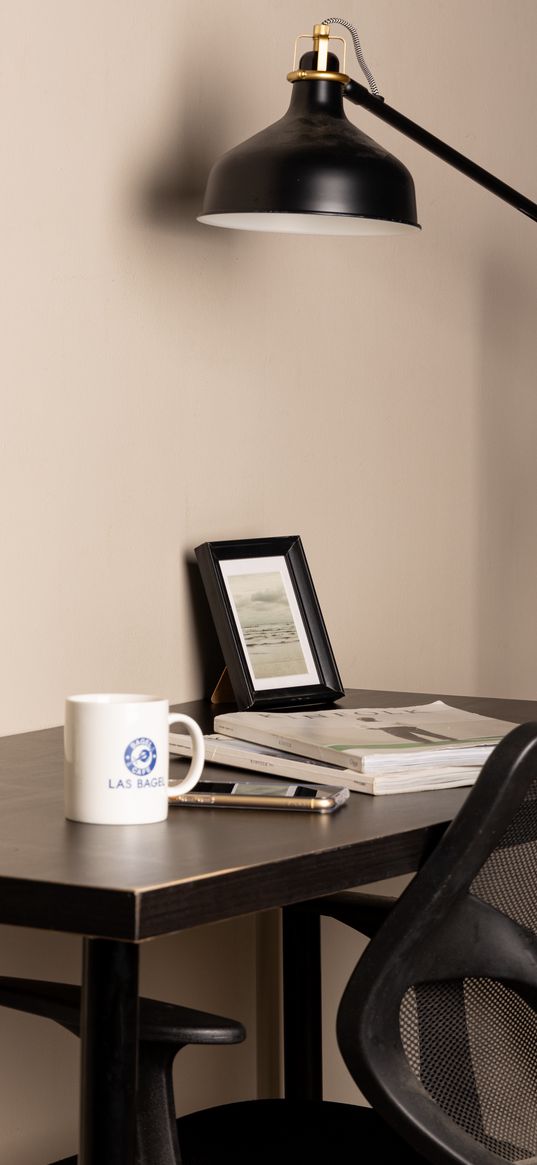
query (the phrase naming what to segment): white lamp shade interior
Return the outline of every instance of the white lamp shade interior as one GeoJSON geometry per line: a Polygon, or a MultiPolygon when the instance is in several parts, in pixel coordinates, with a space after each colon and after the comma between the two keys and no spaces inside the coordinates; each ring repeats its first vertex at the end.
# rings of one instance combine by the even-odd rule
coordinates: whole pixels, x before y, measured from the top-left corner
{"type": "Polygon", "coordinates": [[[409,234],[414,233],[421,228],[407,223],[336,214],[269,212],[239,212],[235,213],[214,213],[198,216],[198,221],[205,224],[230,229],[278,233],[308,234],[312,235],[373,236],[409,234]]]}

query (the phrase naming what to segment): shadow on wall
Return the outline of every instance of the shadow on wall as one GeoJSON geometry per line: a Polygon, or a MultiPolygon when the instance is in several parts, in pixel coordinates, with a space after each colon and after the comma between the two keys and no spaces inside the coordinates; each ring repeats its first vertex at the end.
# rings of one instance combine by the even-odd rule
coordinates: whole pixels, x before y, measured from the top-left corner
{"type": "MultiPolygon", "coordinates": [[[[139,210],[143,217],[154,223],[177,230],[186,227],[189,231],[201,209],[207,177],[214,161],[224,150],[225,130],[222,112],[225,108],[218,86],[218,76],[221,69],[219,16],[215,11],[211,26],[211,35],[204,46],[202,71],[196,57],[184,50],[183,60],[178,61],[171,87],[173,94],[166,102],[166,107],[171,113],[163,117],[164,128],[156,151],[157,157],[138,193],[139,210]]],[[[225,13],[221,12],[222,36],[225,25],[225,13]]]]}
{"type": "Polygon", "coordinates": [[[196,648],[196,657],[201,668],[203,696],[211,695],[225,666],[223,657],[206,597],[197,562],[188,554],[185,558],[185,566],[192,617],[194,641],[196,648]]]}
{"type": "Polygon", "coordinates": [[[190,227],[200,211],[207,177],[214,158],[195,134],[189,136],[184,126],[178,129],[175,135],[171,135],[169,148],[160,169],[149,179],[146,189],[142,191],[140,204],[143,215],[153,222],[164,226],[177,228],[184,224],[190,227]]]}
{"type": "Polygon", "coordinates": [[[537,365],[537,288],[530,269],[530,253],[522,251],[523,234],[518,252],[506,251],[484,265],[481,276],[482,294],[482,362],[477,461],[479,500],[476,537],[477,571],[477,684],[480,691],[497,695],[517,695],[528,698],[536,697],[537,621],[535,617],[535,585],[537,577],[537,542],[535,531],[537,488],[537,462],[536,451],[537,417],[536,369],[537,365]]]}

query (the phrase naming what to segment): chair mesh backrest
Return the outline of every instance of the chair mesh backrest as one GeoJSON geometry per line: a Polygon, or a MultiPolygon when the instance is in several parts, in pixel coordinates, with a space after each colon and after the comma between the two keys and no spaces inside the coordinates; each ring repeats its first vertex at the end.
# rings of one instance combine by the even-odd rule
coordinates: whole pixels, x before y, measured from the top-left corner
{"type": "MultiPolygon", "coordinates": [[[[495,979],[471,978],[418,984],[407,990],[400,1007],[400,1032],[407,1062],[433,1100],[472,1137],[503,1160],[515,1162],[537,1157],[537,1013],[512,987],[495,979]]],[[[469,886],[470,893],[518,923],[533,935],[537,935],[537,784],[535,780],[502,837],[469,886]]]]}

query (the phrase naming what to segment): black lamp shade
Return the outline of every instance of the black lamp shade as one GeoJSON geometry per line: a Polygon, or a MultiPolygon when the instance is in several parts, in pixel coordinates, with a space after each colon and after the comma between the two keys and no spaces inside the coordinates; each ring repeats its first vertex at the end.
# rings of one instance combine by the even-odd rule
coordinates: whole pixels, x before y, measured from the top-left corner
{"type": "Polygon", "coordinates": [[[349,121],[343,110],[343,82],[316,78],[294,81],[290,109],[280,120],[228,152],[214,166],[209,177],[200,221],[212,225],[254,230],[320,234],[380,234],[401,233],[418,227],[414,183],[407,168],[349,121]]]}

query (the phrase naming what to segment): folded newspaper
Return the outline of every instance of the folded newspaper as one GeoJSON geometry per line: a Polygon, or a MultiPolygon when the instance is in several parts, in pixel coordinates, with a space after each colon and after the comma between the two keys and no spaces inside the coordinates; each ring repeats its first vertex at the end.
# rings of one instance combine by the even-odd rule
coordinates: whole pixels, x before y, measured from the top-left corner
{"type": "MultiPolygon", "coordinates": [[[[287,713],[243,712],[222,714],[215,717],[214,732],[264,745],[364,774],[405,774],[408,781],[413,774],[417,780],[427,777],[432,780],[433,771],[469,766],[476,771],[468,783],[473,779],[500,739],[516,725],[465,711],[438,700],[427,704],[407,707],[350,709],[341,708],[319,711],[287,713]]],[[[439,772],[433,787],[439,787],[442,778],[439,772]]]]}

